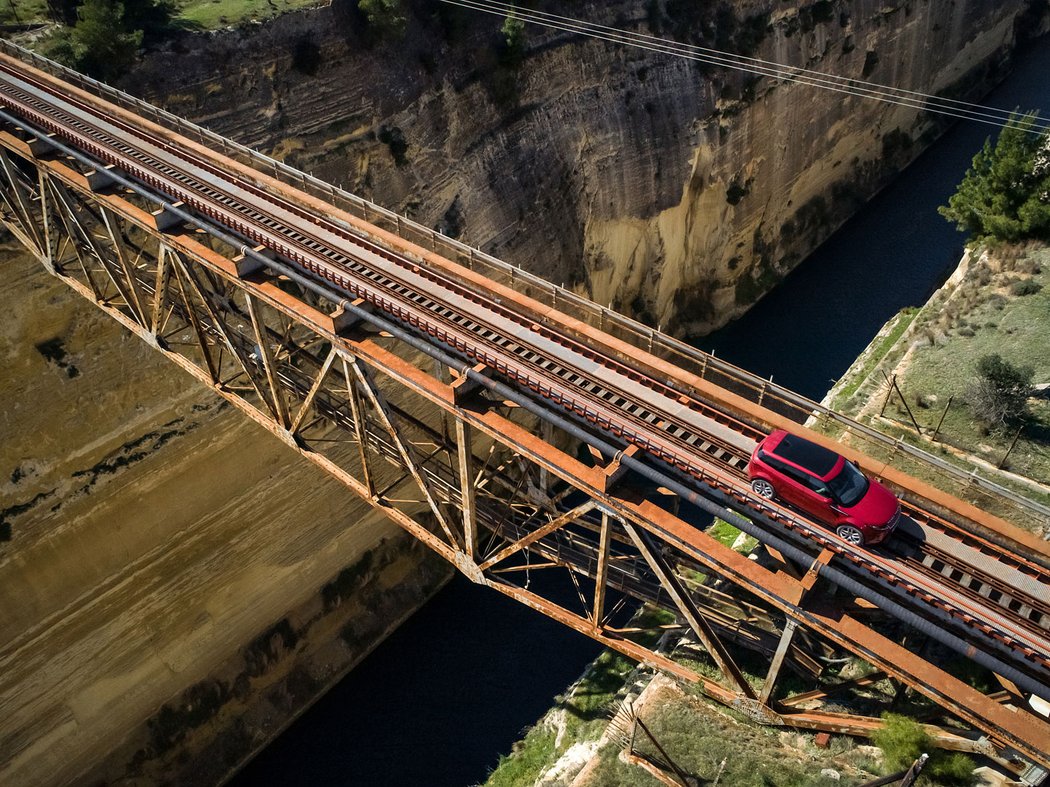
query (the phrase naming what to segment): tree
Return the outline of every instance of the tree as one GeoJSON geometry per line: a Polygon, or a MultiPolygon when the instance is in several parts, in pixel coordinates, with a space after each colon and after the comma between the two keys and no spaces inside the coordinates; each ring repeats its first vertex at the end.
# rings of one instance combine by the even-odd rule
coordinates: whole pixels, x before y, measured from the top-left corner
{"type": "Polygon", "coordinates": [[[961,231],[970,232],[977,240],[986,239],[1013,242],[1028,238],[1050,239],[1050,133],[1034,134],[1037,112],[1020,117],[1014,116],[1002,131],[994,148],[989,137],[947,205],[938,209],[941,214],[955,223],[961,231]]]}
{"type": "Polygon", "coordinates": [[[142,31],[144,42],[148,44],[164,37],[172,28],[174,17],[178,14],[173,0],[125,0],[122,21],[123,29],[129,31],[142,31]]]}
{"type": "Polygon", "coordinates": [[[503,61],[508,65],[515,67],[519,66],[524,56],[525,48],[524,23],[512,9],[505,19],[501,27],[501,31],[504,41],[504,49],[502,55],[503,61]]]}
{"type": "Polygon", "coordinates": [[[125,25],[123,4],[114,0],[86,0],[79,9],[79,22],[70,34],[70,46],[75,67],[90,75],[105,80],[113,79],[126,71],[134,61],[136,53],[143,40],[143,30],[129,30],[125,25]]]}
{"type": "Polygon", "coordinates": [[[982,356],[976,366],[977,375],[968,388],[966,397],[976,416],[990,429],[1002,430],[1022,419],[1027,412],[1027,399],[1031,391],[1034,369],[1030,366],[1015,366],[996,353],[982,356]]]}
{"type": "Polygon", "coordinates": [[[921,754],[926,753],[929,758],[916,784],[946,785],[950,787],[968,787],[975,783],[974,764],[970,758],[958,753],[949,753],[936,748],[932,740],[919,723],[905,716],[885,712],[882,716],[885,725],[873,734],[873,741],[883,752],[886,769],[891,773],[902,771],[910,767],[921,754]]]}
{"type": "Polygon", "coordinates": [[[404,32],[407,21],[401,0],[358,0],[358,8],[365,16],[370,27],[379,37],[394,36],[400,36],[404,32]]]}

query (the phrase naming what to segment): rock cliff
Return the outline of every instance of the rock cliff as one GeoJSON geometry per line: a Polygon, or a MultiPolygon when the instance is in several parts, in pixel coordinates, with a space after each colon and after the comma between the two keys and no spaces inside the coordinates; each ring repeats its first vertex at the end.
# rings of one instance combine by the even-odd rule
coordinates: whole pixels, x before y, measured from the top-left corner
{"type": "MultiPolygon", "coordinates": [[[[280,17],[270,23],[203,36],[188,36],[153,54],[123,86],[219,131],[588,295],[593,299],[680,334],[706,331],[738,315],[770,288],[916,154],[943,127],[944,119],[910,108],[706,66],[688,60],[529,26],[522,51],[511,51],[500,33],[500,19],[430,2],[416,2],[403,38],[374,40],[348,0],[336,0],[330,7],[280,17]]],[[[731,3],[714,0],[622,0],[572,5],[572,14],[619,27],[821,71],[955,98],[976,99],[1003,71],[1021,29],[1032,30],[1046,23],[1046,5],[1035,0],[749,0],[731,3]]]]}

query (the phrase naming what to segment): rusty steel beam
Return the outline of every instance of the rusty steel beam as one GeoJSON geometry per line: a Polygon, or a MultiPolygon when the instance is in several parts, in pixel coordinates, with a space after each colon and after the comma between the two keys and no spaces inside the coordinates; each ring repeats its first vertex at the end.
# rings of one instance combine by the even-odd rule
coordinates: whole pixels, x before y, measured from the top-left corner
{"type": "Polygon", "coordinates": [[[738,692],[748,699],[755,699],[755,692],[711,626],[693,603],[677,576],[667,565],[645,531],[640,531],[631,524],[624,522],[624,528],[662,584],[666,588],[678,611],[687,622],[723,674],[730,679],[738,692]]]}

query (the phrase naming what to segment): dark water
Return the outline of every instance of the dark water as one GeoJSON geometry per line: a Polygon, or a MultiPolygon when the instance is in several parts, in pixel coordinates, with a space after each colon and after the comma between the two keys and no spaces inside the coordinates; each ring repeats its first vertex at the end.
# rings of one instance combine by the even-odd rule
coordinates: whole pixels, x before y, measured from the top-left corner
{"type": "MultiPolygon", "coordinates": [[[[480,589],[458,576],[433,602],[416,614],[355,670],[259,756],[231,783],[239,787],[259,785],[389,785],[399,787],[461,787],[483,781],[502,753],[507,753],[523,728],[533,723],[600,650],[593,642],[492,591],[480,589]]],[[[888,318],[904,306],[921,304],[956,265],[965,240],[935,212],[950,195],[992,127],[960,123],[743,318],[697,345],[812,397],[821,398],[888,318]]],[[[1044,108],[1050,105],[1050,40],[1044,39],[1022,56],[1012,77],[985,102],[996,107],[1044,108]]]]}
{"type": "MultiPolygon", "coordinates": [[[[746,315],[714,334],[694,342],[700,349],[713,350],[721,358],[818,400],[845,371],[892,314],[909,305],[920,306],[956,267],[966,238],[936,212],[938,206],[946,204],[985,139],[998,130],[988,125],[962,121],[948,132],[746,315]]],[[[1044,37],[1023,52],[1012,75],[982,103],[1004,109],[1040,109],[1044,119],[1050,110],[1050,38],[1044,37]]]]}

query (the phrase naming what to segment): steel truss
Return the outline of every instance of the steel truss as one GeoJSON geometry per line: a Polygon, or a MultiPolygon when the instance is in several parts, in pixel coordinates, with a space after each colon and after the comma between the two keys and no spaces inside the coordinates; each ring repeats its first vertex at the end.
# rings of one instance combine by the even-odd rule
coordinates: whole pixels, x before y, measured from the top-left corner
{"type": "Polygon", "coordinates": [[[839,593],[819,575],[832,556],[824,552],[801,569],[785,560],[760,566],[684,520],[673,497],[647,492],[632,482],[620,456],[591,465],[575,457],[576,438],[482,385],[462,367],[436,362],[388,328],[296,283],[261,263],[255,253],[192,225],[116,181],[109,168],[93,168],[11,125],[0,131],[0,208],[4,225],[49,271],[295,450],[336,478],[479,584],[493,588],[638,661],[698,685],[704,694],[763,723],[868,736],[882,724],[877,718],[803,709],[837,691],[874,691],[886,679],[897,690],[906,686],[941,708],[950,726],[926,726],[931,735],[945,748],[982,753],[1022,767],[1017,755],[1050,765],[1050,727],[1010,691],[984,695],[910,650],[873,619],[870,606],[839,593]],[[639,600],[670,611],[690,647],[685,660],[656,646],[661,627],[630,624],[639,600]],[[874,674],[838,683],[825,675],[824,659],[844,649],[873,665],[874,674]],[[786,667],[801,677],[808,690],[790,693],[780,679],[786,667]]]}

